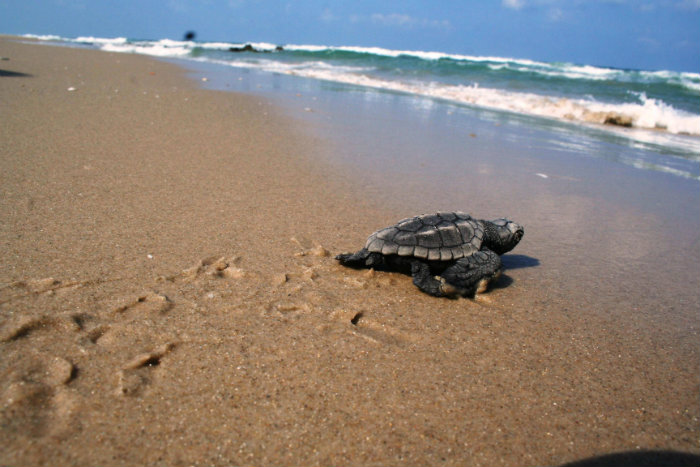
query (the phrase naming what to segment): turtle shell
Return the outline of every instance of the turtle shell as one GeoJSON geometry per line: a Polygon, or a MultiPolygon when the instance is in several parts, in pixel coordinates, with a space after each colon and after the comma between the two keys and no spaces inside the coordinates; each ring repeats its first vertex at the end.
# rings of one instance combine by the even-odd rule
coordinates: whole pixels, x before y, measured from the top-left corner
{"type": "Polygon", "coordinates": [[[481,249],[484,232],[482,224],[467,214],[459,212],[439,212],[435,214],[426,214],[399,221],[396,225],[379,230],[370,235],[365,246],[368,251],[381,253],[387,255],[411,256],[423,259],[438,261],[449,261],[468,256],[481,249]]]}

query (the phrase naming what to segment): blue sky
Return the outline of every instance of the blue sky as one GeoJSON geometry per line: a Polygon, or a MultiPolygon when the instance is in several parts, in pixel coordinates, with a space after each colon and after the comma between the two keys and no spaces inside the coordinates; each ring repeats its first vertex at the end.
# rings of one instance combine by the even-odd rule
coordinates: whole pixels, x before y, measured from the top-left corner
{"type": "Polygon", "coordinates": [[[488,55],[626,68],[659,69],[700,72],[700,0],[509,0],[475,1],[356,0],[349,2],[322,0],[297,1],[261,0],[42,0],[3,0],[0,4],[0,34],[54,34],[69,37],[84,36],[180,39],[186,30],[196,30],[199,40],[232,41],[260,41],[276,43],[375,46],[398,49],[426,50],[477,55],[488,55]]]}

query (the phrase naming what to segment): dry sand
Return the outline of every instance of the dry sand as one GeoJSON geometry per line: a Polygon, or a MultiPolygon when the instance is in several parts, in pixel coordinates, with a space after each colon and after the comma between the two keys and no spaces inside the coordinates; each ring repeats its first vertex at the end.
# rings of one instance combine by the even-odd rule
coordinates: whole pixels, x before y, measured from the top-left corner
{"type": "MultiPolygon", "coordinates": [[[[443,300],[421,294],[404,275],[343,270],[331,255],[358,248],[371,231],[411,214],[382,208],[321,157],[324,143],[308,128],[256,97],[196,89],[178,67],[143,57],[19,43],[4,37],[0,46],[0,102],[0,246],[0,465],[554,465],[620,451],[661,450],[700,453],[697,299],[682,288],[680,302],[660,306],[691,308],[666,327],[628,318],[641,304],[623,288],[603,288],[603,297],[573,288],[569,270],[531,267],[548,254],[547,235],[526,226],[526,241],[507,264],[514,266],[496,288],[479,300],[443,300]],[[583,313],[592,303],[618,306],[619,314],[583,313]]],[[[564,225],[573,249],[578,225],[564,225]]],[[[641,232],[653,243],[654,231],[641,232]]]]}

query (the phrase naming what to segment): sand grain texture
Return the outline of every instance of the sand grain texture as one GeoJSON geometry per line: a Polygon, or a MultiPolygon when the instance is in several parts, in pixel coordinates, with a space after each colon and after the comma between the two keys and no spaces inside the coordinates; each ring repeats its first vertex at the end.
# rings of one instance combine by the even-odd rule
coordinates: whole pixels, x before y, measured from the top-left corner
{"type": "MultiPolygon", "coordinates": [[[[0,464],[15,465],[552,465],[606,453],[644,448],[698,452],[698,353],[692,328],[678,345],[670,346],[665,333],[631,332],[603,315],[582,316],[580,301],[563,308],[549,300],[547,288],[557,281],[556,273],[539,275],[536,268],[514,269],[484,300],[438,300],[420,293],[406,276],[343,269],[331,257],[362,245],[368,233],[408,215],[381,209],[320,158],[324,143],[308,128],[255,97],[195,89],[176,66],[142,57],[17,43],[6,38],[0,42],[1,68],[16,73],[0,77],[0,241],[3,257],[0,284],[0,464]]],[[[523,248],[521,253],[536,256],[543,250],[523,248]]]]}

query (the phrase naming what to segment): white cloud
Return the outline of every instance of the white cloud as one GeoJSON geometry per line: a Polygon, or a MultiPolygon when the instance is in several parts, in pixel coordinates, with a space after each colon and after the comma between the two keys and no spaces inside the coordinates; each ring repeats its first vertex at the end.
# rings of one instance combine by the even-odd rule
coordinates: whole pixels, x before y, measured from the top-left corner
{"type": "Polygon", "coordinates": [[[525,4],[524,0],[502,0],[502,4],[504,7],[516,10],[519,10],[523,8],[525,4]]]}
{"type": "Polygon", "coordinates": [[[409,15],[396,13],[386,14],[376,13],[366,17],[356,15],[352,15],[349,20],[353,23],[357,23],[367,21],[383,26],[394,27],[398,27],[407,29],[418,28],[428,28],[453,29],[449,20],[435,20],[413,17],[409,15]]]}
{"type": "Polygon", "coordinates": [[[660,45],[659,41],[653,38],[649,37],[638,37],[637,42],[643,46],[648,51],[655,51],[659,49],[661,44],[660,45]]]}
{"type": "Polygon", "coordinates": [[[550,21],[555,22],[561,21],[564,17],[564,12],[559,8],[552,8],[547,12],[547,17],[550,21]]]}
{"type": "Polygon", "coordinates": [[[169,8],[178,13],[184,13],[188,11],[188,6],[186,1],[182,0],[170,0],[168,3],[169,8]]]}
{"type": "Polygon", "coordinates": [[[418,20],[416,20],[408,15],[395,13],[386,15],[384,14],[376,13],[372,14],[370,18],[372,22],[381,24],[389,26],[412,26],[418,20]]]}
{"type": "MultiPolygon", "coordinates": [[[[177,13],[186,13],[203,5],[209,5],[212,3],[211,0],[168,0],[167,5],[170,9],[177,13]]],[[[229,2],[229,6],[231,6],[231,2],[229,2]]]]}
{"type": "Polygon", "coordinates": [[[337,18],[329,8],[325,8],[321,14],[320,19],[324,22],[332,22],[336,20],[337,18]]]}
{"type": "Polygon", "coordinates": [[[675,5],[679,8],[685,10],[695,11],[700,10],[700,0],[681,0],[675,5]]]}
{"type": "Polygon", "coordinates": [[[567,13],[593,3],[605,5],[615,5],[645,12],[650,12],[662,9],[672,8],[677,10],[692,11],[700,11],[700,0],[645,0],[641,1],[635,0],[501,0],[502,7],[518,11],[525,8],[543,11],[547,13],[547,18],[551,21],[559,21],[569,16],[567,13]]]}

